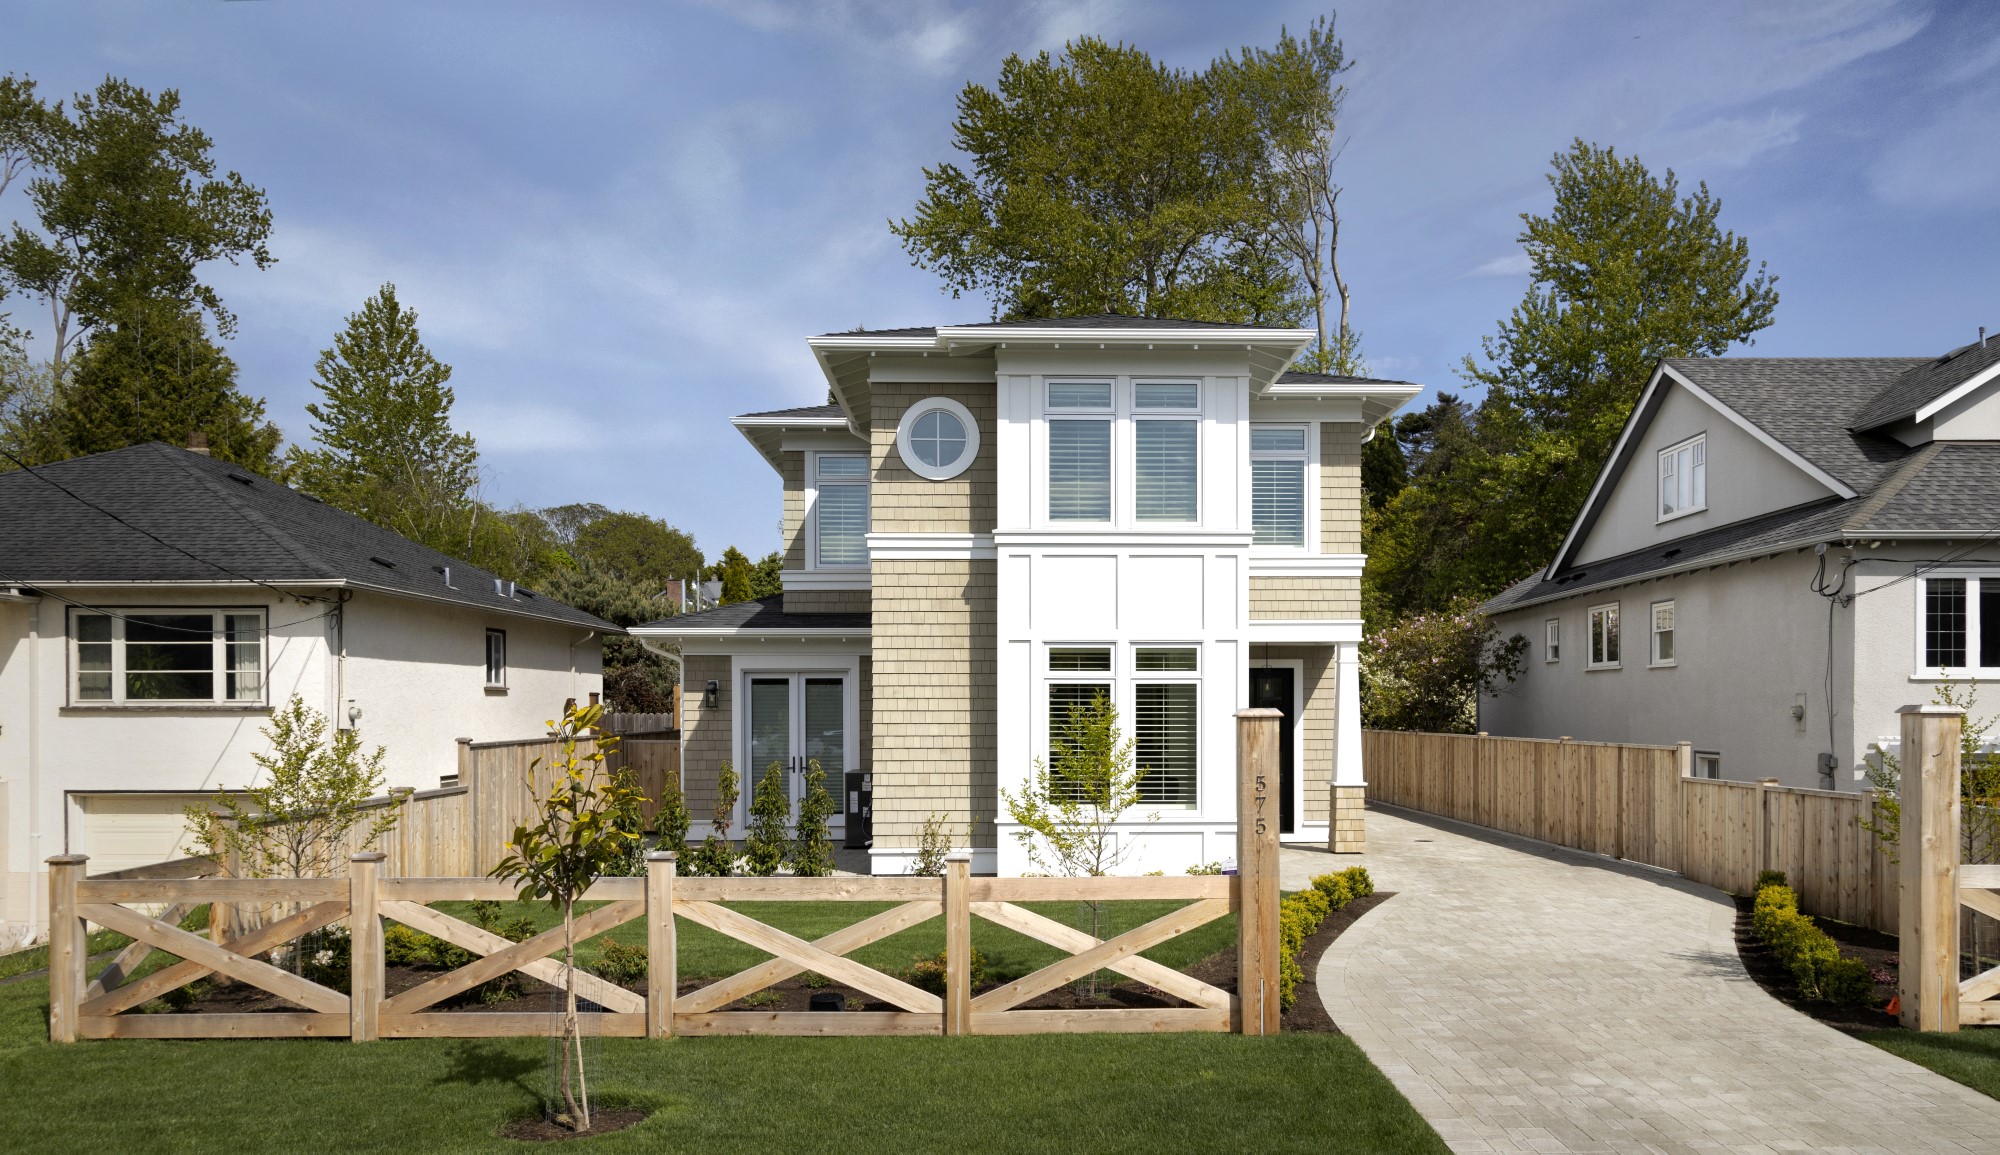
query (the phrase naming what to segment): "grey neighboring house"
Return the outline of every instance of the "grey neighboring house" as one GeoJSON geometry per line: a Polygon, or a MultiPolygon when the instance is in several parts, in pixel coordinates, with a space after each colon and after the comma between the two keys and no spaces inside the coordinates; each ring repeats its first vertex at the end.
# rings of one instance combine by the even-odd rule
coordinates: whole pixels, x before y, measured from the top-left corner
{"type": "MultiPolygon", "coordinates": [[[[1494,734],[1695,745],[1697,774],[1736,779],[1777,778],[1789,786],[1858,790],[1871,747],[1896,745],[1898,707],[1932,699],[1942,680],[1987,682],[2000,675],[2000,341],[1982,339],[1937,358],[1675,358],[1661,362],[1552,564],[1486,604],[1504,632],[1529,638],[1525,676],[1480,706],[1480,728],[1494,734]]],[[[2000,713],[2000,695],[1979,704],[2000,713]]]]}

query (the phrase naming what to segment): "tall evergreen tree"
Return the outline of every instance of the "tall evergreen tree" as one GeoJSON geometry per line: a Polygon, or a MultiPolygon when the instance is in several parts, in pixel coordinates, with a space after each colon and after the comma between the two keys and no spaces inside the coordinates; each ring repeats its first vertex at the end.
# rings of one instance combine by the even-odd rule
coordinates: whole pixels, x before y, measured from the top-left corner
{"type": "Polygon", "coordinates": [[[205,434],[214,456],[266,475],[276,475],[282,435],[265,417],[265,404],[235,388],[236,364],[208,337],[200,313],[169,302],[131,302],[114,325],[98,328],[66,377],[55,386],[53,407],[42,419],[52,434],[42,455],[46,458],[79,456],[155,440],[183,446],[196,431],[205,434]]]}
{"type": "Polygon", "coordinates": [[[485,512],[476,500],[477,452],[473,438],[451,427],[451,367],[435,358],[422,342],[415,310],[401,305],[391,283],[367,299],[316,362],[315,384],[324,398],[305,407],[312,420],[313,446],[295,447],[291,461],[293,483],[332,504],[417,541],[460,557],[476,553],[485,512]]]}

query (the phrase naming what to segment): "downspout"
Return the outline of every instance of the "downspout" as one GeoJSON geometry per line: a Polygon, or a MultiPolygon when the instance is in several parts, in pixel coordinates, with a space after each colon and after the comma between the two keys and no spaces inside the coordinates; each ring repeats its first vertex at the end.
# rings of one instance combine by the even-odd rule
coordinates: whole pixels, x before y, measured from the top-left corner
{"type": "Polygon", "coordinates": [[[637,637],[643,648],[673,663],[675,683],[678,697],[672,700],[675,705],[674,721],[677,727],[685,724],[684,713],[686,697],[686,684],[683,655],[679,651],[665,647],[648,638],[637,637]]]}
{"type": "Polygon", "coordinates": [[[579,676],[575,654],[576,647],[597,637],[598,632],[594,630],[585,631],[584,636],[569,644],[567,650],[571,681],[570,688],[570,697],[574,699],[580,696],[579,676]]]}

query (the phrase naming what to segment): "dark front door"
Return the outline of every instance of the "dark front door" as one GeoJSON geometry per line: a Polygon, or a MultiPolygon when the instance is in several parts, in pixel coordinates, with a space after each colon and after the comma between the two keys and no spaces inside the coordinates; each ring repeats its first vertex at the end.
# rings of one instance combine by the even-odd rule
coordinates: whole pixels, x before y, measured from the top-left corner
{"type": "Polygon", "coordinates": [[[1249,707],[1254,708],[1270,708],[1280,710],[1284,715],[1280,727],[1280,834],[1291,834],[1295,832],[1294,784],[1295,671],[1289,667],[1251,668],[1250,678],[1249,707]]]}

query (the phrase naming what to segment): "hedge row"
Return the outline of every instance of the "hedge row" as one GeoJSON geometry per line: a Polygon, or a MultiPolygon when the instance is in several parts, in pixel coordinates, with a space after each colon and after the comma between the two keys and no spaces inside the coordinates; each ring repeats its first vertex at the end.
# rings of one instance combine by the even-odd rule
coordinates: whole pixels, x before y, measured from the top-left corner
{"type": "Polygon", "coordinates": [[[1778,958],[1790,969],[1801,995],[1810,1000],[1831,1002],[1843,1006],[1866,1005],[1873,994],[1873,980],[1865,960],[1841,957],[1837,943],[1798,909],[1797,895],[1786,883],[1782,871],[1761,873],[1753,905],[1752,932],[1773,949],[1778,958]]]}
{"type": "Polygon", "coordinates": [[[1288,1011],[1296,1001],[1296,986],[1304,977],[1298,957],[1307,939],[1316,932],[1330,913],[1374,892],[1374,886],[1365,868],[1358,866],[1313,878],[1312,887],[1284,898],[1280,905],[1280,1006],[1288,1011]]]}

